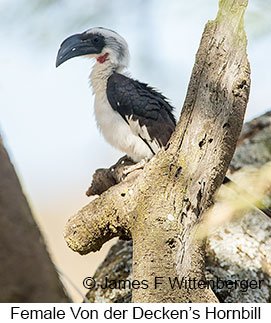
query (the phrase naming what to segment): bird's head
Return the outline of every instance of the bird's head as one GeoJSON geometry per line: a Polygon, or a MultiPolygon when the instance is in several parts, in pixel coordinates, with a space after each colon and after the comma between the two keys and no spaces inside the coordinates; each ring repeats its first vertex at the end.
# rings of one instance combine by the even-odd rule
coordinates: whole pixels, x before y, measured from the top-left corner
{"type": "Polygon", "coordinates": [[[128,46],[124,38],[123,38],[118,34],[114,31],[100,27],[96,27],[79,34],[75,34],[69,37],[63,41],[58,52],[56,63],[56,67],[57,67],[69,59],[75,57],[82,56],[86,56],[92,58],[96,58],[97,62],[101,64],[109,60],[111,64],[117,68],[124,68],[128,66],[129,60],[129,55],[128,46]]]}

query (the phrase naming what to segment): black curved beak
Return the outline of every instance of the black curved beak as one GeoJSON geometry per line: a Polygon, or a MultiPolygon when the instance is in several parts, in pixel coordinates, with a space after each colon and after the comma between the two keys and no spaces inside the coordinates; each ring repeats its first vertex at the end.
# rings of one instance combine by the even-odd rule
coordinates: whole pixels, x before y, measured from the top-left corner
{"type": "Polygon", "coordinates": [[[97,48],[93,46],[94,45],[83,36],[86,34],[82,33],[84,34],[76,34],[69,37],[63,41],[58,52],[56,60],[56,67],[57,67],[66,61],[71,58],[85,55],[89,54],[93,54],[97,53],[97,48]]]}

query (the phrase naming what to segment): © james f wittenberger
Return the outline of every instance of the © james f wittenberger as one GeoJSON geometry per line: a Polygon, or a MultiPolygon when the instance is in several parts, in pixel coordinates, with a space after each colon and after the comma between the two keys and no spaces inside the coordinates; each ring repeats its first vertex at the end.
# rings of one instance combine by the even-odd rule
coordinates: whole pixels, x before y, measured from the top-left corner
{"type": "Polygon", "coordinates": [[[261,289],[264,280],[223,280],[218,278],[207,280],[197,280],[196,278],[190,279],[191,278],[165,277],[161,277],[157,276],[153,278],[153,281],[149,281],[145,279],[141,280],[129,280],[119,279],[121,280],[109,279],[107,276],[102,282],[98,282],[92,277],[86,277],[83,282],[83,286],[87,289],[94,289],[95,287],[99,287],[103,289],[120,289],[118,290],[127,289],[148,289],[151,284],[156,289],[162,288],[168,285],[172,289],[205,289],[209,288],[216,289],[225,289],[230,290],[237,289],[241,292],[246,292],[250,289],[261,289]]]}

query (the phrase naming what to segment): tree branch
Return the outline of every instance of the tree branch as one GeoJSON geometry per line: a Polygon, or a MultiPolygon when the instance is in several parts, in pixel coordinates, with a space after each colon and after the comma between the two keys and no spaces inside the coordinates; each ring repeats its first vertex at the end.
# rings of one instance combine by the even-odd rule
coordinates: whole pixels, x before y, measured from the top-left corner
{"type": "MultiPolygon", "coordinates": [[[[223,222],[222,226],[207,238],[206,261],[206,271],[207,279],[226,281],[238,281],[259,283],[261,280],[261,288],[242,290],[240,284],[236,289],[215,287],[214,291],[220,302],[242,303],[255,302],[265,303],[271,300],[271,255],[269,251],[271,243],[271,231],[270,220],[254,209],[250,209],[246,214],[226,224],[224,219],[213,219],[223,222]]],[[[105,277],[110,281],[131,281],[132,277],[132,241],[118,241],[111,249],[106,258],[96,271],[93,277],[97,283],[95,288],[89,291],[86,296],[92,302],[131,302],[131,290],[126,282],[127,289],[104,289],[99,286],[104,285],[105,277]]],[[[239,184],[242,168],[252,171],[258,166],[262,166],[267,160],[271,161],[271,152],[269,148],[271,140],[271,111],[245,124],[238,142],[238,146],[231,163],[231,169],[241,169],[230,176],[239,184]]],[[[254,196],[255,176],[250,176],[251,183],[245,187],[251,188],[250,192],[254,196]]],[[[271,204],[271,191],[267,195],[269,199],[269,208],[271,204]]]]}
{"type": "Polygon", "coordinates": [[[64,290],[48,253],[42,236],[33,217],[12,164],[3,145],[0,136],[0,251],[0,302],[66,302],[70,301],[64,290]]]}

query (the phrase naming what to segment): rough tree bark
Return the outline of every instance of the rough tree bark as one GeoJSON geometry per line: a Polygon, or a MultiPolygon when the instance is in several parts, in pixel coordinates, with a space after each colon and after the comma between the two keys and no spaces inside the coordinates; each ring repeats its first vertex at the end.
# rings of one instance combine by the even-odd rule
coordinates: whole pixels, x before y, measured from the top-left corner
{"type": "Polygon", "coordinates": [[[12,164],[4,147],[0,136],[0,302],[66,302],[70,301],[64,290],[48,253],[42,236],[33,217],[12,164]]]}
{"type": "MultiPolygon", "coordinates": [[[[206,257],[206,276],[210,279],[226,281],[232,280],[257,281],[262,280],[261,288],[243,290],[239,287],[235,289],[219,288],[213,289],[220,302],[242,303],[247,302],[267,303],[271,301],[271,220],[259,211],[251,209],[242,217],[223,225],[210,235],[207,240],[206,257]]],[[[93,277],[97,283],[96,287],[90,290],[86,296],[90,302],[131,302],[131,290],[128,283],[122,289],[100,289],[106,278],[110,281],[132,280],[132,241],[123,241],[119,240],[110,250],[105,260],[99,267],[93,277]]],[[[245,124],[237,145],[230,167],[232,171],[231,177],[239,184],[237,176],[244,170],[261,167],[271,160],[271,111],[245,124]]],[[[250,189],[252,195],[254,192],[254,181],[246,190],[250,189]]],[[[268,208],[271,204],[271,191],[269,195],[268,208]]]]}
{"type": "Polygon", "coordinates": [[[204,241],[195,241],[194,232],[204,213],[211,204],[214,192],[221,184],[233,155],[242,125],[249,94],[250,82],[250,71],[246,51],[247,43],[243,25],[243,17],[247,4],[247,0],[221,0],[217,17],[214,21],[208,22],[204,30],[179,123],[167,147],[159,152],[145,167],[143,171],[131,172],[124,181],[110,188],[70,219],[65,229],[65,238],[70,248],[82,254],[99,250],[103,243],[116,236],[133,237],[133,279],[141,281],[145,278],[149,283],[149,288],[133,290],[133,302],[214,302],[218,300],[210,289],[205,290],[172,288],[167,280],[156,288],[154,282],[155,277],[182,277],[194,279],[204,279],[205,267],[204,241]]]}
{"type": "MultiPolygon", "coordinates": [[[[255,280],[257,281],[262,280],[262,288],[250,289],[244,292],[240,292],[240,288],[232,290],[215,290],[216,293],[223,302],[255,302],[260,303],[271,302],[271,219],[256,210],[251,209],[243,216],[222,226],[209,237],[207,245],[207,270],[214,276],[223,279],[255,280]]],[[[238,142],[237,148],[230,166],[232,173],[231,177],[235,182],[240,184],[239,179],[243,172],[248,179],[245,189],[252,194],[254,194],[254,186],[258,184],[253,177],[253,173],[271,161],[271,111],[245,124],[238,142]]],[[[271,202],[271,193],[270,186],[266,196],[266,206],[270,208],[271,202]]]]}

